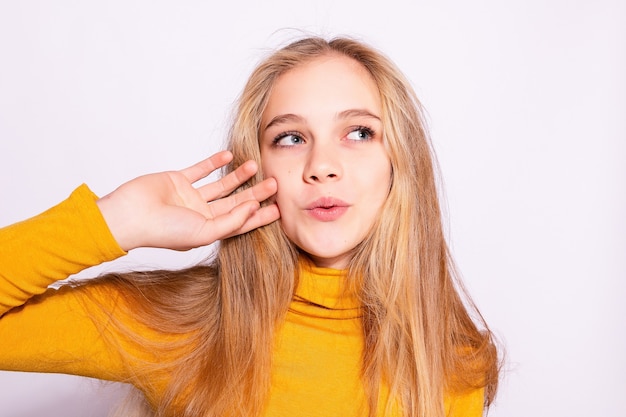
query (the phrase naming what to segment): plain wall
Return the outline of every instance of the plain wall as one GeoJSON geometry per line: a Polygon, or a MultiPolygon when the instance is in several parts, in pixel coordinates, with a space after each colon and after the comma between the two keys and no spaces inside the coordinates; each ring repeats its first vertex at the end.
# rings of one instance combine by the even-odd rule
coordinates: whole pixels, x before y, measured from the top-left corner
{"type": "MultiPolygon", "coordinates": [[[[256,2],[146,1],[56,1],[0,1],[0,226],[27,218],[62,200],[83,181],[101,196],[130,178],[153,171],[182,168],[221,148],[232,105],[253,65],[270,49],[308,32],[323,35],[348,34],[366,41],[389,55],[410,78],[426,109],[444,181],[452,250],[470,293],[506,349],[506,368],[492,417],[583,416],[623,417],[626,409],[626,309],[622,300],[626,293],[626,5],[621,1],[378,1],[256,2]]],[[[0,372],[0,417],[104,416],[123,388],[77,377],[0,372]]],[[[141,267],[187,265],[203,258],[207,248],[187,253],[141,250],[117,262],[81,274],[89,277],[105,270],[141,267]]]]}

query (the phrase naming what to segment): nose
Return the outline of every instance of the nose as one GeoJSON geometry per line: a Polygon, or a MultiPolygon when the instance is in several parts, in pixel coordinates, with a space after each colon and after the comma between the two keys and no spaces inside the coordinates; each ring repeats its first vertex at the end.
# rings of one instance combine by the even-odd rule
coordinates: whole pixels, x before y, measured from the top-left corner
{"type": "Polygon", "coordinates": [[[311,148],[309,152],[305,168],[303,174],[305,182],[314,183],[322,183],[339,180],[343,174],[341,161],[336,149],[334,151],[330,146],[317,142],[311,148]]]}

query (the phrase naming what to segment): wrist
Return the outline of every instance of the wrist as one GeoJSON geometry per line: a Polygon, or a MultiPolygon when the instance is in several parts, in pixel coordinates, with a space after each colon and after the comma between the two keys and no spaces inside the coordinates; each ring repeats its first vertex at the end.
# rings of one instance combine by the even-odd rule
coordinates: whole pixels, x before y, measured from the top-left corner
{"type": "Polygon", "coordinates": [[[140,246],[134,241],[129,233],[131,229],[130,224],[128,224],[128,216],[116,201],[112,194],[109,194],[97,200],[96,203],[112,235],[120,247],[127,252],[140,246]]]}

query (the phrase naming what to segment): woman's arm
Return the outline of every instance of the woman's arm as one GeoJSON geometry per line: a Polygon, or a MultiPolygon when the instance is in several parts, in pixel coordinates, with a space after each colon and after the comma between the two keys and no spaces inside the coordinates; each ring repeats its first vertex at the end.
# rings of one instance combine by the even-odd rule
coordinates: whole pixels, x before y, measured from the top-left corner
{"type": "Polygon", "coordinates": [[[12,308],[19,306],[35,295],[43,293],[51,283],[63,279],[86,268],[124,255],[125,251],[118,245],[106,226],[105,222],[95,202],[98,198],[83,184],[65,201],[33,218],[0,229],[0,317],[12,308]]]}
{"type": "Polygon", "coordinates": [[[268,179],[240,193],[230,194],[257,172],[257,165],[249,161],[218,181],[195,188],[193,184],[232,160],[231,152],[221,152],[186,169],[147,175],[130,181],[99,200],[85,185],[76,190],[69,199],[34,218],[0,229],[0,316],[12,308],[21,305],[34,295],[43,293],[49,285],[91,266],[117,258],[133,248],[144,247],[156,247],[183,250],[209,244],[226,237],[242,233],[275,221],[280,216],[275,203],[260,208],[260,203],[276,193],[276,180],[268,179]]]}
{"type": "MultiPolygon", "coordinates": [[[[155,340],[165,336],[156,334],[129,315],[117,288],[106,283],[76,287],[66,286],[58,290],[47,289],[50,284],[90,266],[114,259],[137,247],[146,246],[185,249],[210,243],[221,238],[245,232],[276,220],[279,215],[275,204],[260,208],[260,203],[276,192],[275,180],[267,180],[238,194],[229,194],[256,173],[256,164],[248,162],[221,180],[196,188],[192,184],[231,160],[230,152],[222,152],[185,170],[147,175],[128,182],[100,200],[83,184],[67,200],[34,218],[0,229],[0,369],[42,372],[60,372],[130,382],[136,377],[137,367],[128,362],[128,353],[142,363],[160,363],[168,358],[159,357],[159,352],[139,348],[127,335],[117,333],[120,328],[109,324],[111,320],[122,322],[125,328],[140,337],[155,340]]],[[[153,390],[159,391],[162,387],[156,374],[153,390]]]]}
{"type": "Polygon", "coordinates": [[[117,243],[111,234],[95,202],[98,198],[83,184],[67,200],[35,217],[0,230],[0,369],[6,370],[71,373],[95,377],[95,362],[85,363],[92,360],[102,362],[103,369],[110,369],[110,374],[99,377],[114,379],[123,379],[122,361],[113,359],[112,353],[106,359],[100,356],[113,351],[103,348],[103,340],[91,317],[81,305],[81,299],[76,290],[68,287],[58,291],[48,289],[48,285],[90,266],[122,256],[125,252],[117,243]]]}

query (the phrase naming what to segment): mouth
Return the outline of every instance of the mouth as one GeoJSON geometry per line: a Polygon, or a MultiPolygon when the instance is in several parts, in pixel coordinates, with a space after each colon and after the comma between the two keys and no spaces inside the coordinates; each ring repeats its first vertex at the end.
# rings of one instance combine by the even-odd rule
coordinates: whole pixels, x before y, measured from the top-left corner
{"type": "Polygon", "coordinates": [[[306,207],[306,210],[309,215],[315,219],[320,221],[327,222],[333,221],[338,219],[347,211],[350,206],[349,204],[339,199],[327,197],[323,197],[314,201],[306,207]]]}
{"type": "Polygon", "coordinates": [[[314,201],[306,207],[307,210],[318,209],[318,208],[323,209],[330,209],[334,207],[348,207],[349,204],[339,199],[334,198],[330,197],[323,197],[314,201]]]}

